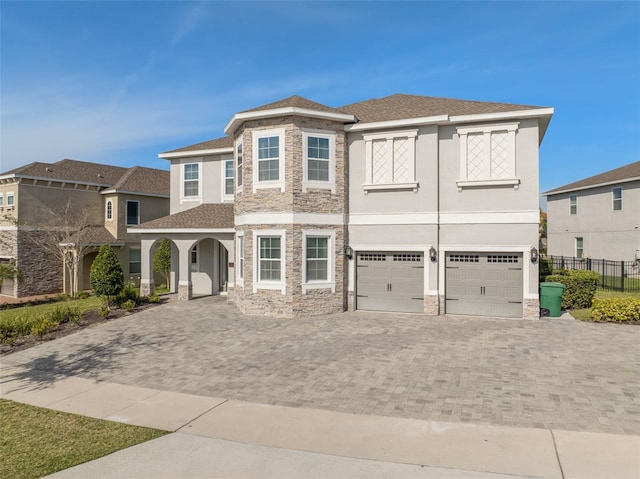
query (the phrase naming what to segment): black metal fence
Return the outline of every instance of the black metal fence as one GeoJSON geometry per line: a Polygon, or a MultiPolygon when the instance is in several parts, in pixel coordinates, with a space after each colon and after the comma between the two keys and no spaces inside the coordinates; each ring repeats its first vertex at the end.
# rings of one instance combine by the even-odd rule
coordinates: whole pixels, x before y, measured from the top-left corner
{"type": "Polygon", "coordinates": [[[589,270],[599,273],[601,277],[599,289],[606,291],[640,292],[640,261],[617,261],[601,259],[581,258],[558,256],[548,256],[547,258],[551,260],[554,269],[589,270]]]}

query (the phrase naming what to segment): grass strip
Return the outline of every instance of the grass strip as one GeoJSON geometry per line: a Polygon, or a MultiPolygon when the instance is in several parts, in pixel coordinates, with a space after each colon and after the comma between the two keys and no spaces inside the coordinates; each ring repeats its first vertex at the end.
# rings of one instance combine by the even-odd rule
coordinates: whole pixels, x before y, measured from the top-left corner
{"type": "Polygon", "coordinates": [[[0,476],[4,479],[31,479],[51,474],[104,456],[125,448],[163,436],[168,432],[158,430],[101,420],[27,405],[0,398],[0,476]]]}

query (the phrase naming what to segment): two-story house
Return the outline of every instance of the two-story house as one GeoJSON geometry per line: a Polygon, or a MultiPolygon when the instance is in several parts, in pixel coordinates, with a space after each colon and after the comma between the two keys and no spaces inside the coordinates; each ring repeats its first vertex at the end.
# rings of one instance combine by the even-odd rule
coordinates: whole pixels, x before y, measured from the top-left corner
{"type": "Polygon", "coordinates": [[[544,192],[547,197],[548,229],[548,255],[583,258],[584,257],[621,261],[632,261],[640,258],[640,161],[544,192]]]}
{"type": "Polygon", "coordinates": [[[142,235],[142,289],[146,294],[154,289],[151,259],[159,240],[167,237],[174,243],[172,287],[184,301],[196,294],[226,293],[243,313],[290,317],[358,309],[369,310],[535,318],[539,317],[537,252],[538,238],[538,151],[553,112],[552,108],[448,99],[399,94],[334,108],[296,96],[235,114],[223,129],[227,136],[158,155],[171,162],[171,215],[129,230],[142,235]]]}
{"type": "Polygon", "coordinates": [[[4,281],[1,294],[17,297],[75,291],[90,288],[89,270],[101,244],[112,245],[118,256],[126,278],[139,280],[141,260],[140,241],[139,235],[127,232],[127,228],[169,214],[169,171],[140,167],[126,168],[66,159],[53,163],[36,162],[0,174],[0,261],[14,261],[22,276],[22,281],[4,281]],[[62,263],[65,259],[55,255],[57,248],[71,248],[77,261],[74,274],[62,263]],[[62,237],[68,245],[49,244],[62,237]]]}

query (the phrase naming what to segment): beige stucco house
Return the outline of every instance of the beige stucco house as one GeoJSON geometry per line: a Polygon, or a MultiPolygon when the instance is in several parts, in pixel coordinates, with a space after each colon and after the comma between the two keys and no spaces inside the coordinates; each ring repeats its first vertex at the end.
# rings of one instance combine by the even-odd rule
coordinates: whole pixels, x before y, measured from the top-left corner
{"type": "Polygon", "coordinates": [[[585,257],[621,261],[629,261],[640,260],[640,161],[638,161],[546,192],[548,219],[548,255],[582,258],[585,257]]]}
{"type": "Polygon", "coordinates": [[[0,261],[13,261],[22,275],[22,281],[4,281],[1,294],[16,297],[75,291],[90,288],[89,271],[100,244],[111,244],[117,254],[126,279],[140,280],[140,236],[127,232],[127,228],[169,214],[169,171],[140,167],[126,168],[66,159],[53,163],[36,162],[0,174],[0,261]],[[73,256],[77,261],[76,275],[70,274],[61,257],[55,257],[50,248],[43,244],[56,238],[68,243],[69,250],[80,254],[73,256]],[[60,233],[66,227],[66,233],[60,233]]]}
{"type": "Polygon", "coordinates": [[[184,301],[198,294],[227,294],[242,312],[268,316],[293,317],[358,309],[367,310],[537,318],[539,314],[537,250],[538,240],[538,151],[554,110],[550,108],[397,94],[334,108],[296,96],[235,114],[223,129],[228,136],[159,154],[171,164],[171,215],[128,230],[141,235],[143,293],[154,289],[151,259],[159,240],[167,237],[173,241],[172,287],[184,301]]]}

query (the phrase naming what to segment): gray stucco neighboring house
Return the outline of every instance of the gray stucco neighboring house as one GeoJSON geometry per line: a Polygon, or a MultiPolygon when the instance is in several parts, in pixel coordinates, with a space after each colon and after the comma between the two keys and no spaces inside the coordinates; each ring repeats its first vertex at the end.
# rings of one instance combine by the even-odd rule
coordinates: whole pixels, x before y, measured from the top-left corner
{"type": "Polygon", "coordinates": [[[89,271],[100,245],[107,244],[114,248],[121,264],[126,278],[138,281],[140,277],[140,235],[128,233],[127,227],[167,215],[169,211],[169,171],[140,167],[130,168],[66,159],[53,163],[34,162],[0,174],[0,261],[15,263],[22,276],[22,281],[4,281],[0,294],[17,297],[77,291],[90,288],[89,271]],[[64,244],[68,244],[70,253],[63,259],[54,255],[51,251],[58,251],[58,245],[49,245],[55,238],[64,238],[64,244]],[[63,261],[78,261],[74,274],[70,274],[63,261]],[[68,233],[59,233],[66,228],[68,233]]]}
{"type": "Polygon", "coordinates": [[[171,164],[171,215],[128,230],[142,235],[142,293],[153,292],[152,255],[160,240],[168,237],[173,243],[171,288],[183,301],[200,294],[226,294],[243,313],[282,317],[293,317],[358,309],[367,310],[537,318],[539,314],[537,253],[539,216],[538,150],[553,113],[553,108],[398,94],[333,108],[296,96],[234,114],[224,129],[227,136],[159,154],[171,164]]]}
{"type": "Polygon", "coordinates": [[[548,254],[556,256],[583,257],[621,261],[632,261],[640,258],[640,161],[553,189],[544,193],[547,197],[548,229],[548,254]]]}

